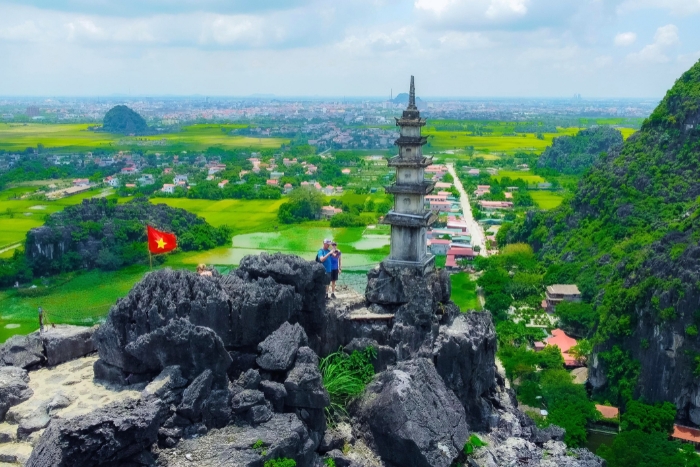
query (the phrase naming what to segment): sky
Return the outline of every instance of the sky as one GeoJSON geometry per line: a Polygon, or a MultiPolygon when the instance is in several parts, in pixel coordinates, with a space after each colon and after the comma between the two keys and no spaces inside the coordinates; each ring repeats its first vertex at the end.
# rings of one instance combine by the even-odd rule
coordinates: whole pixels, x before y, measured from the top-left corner
{"type": "Polygon", "coordinates": [[[29,96],[172,95],[241,96],[271,93],[278,96],[387,96],[407,91],[410,75],[415,75],[418,96],[430,97],[569,97],[579,93],[585,98],[612,97],[661,97],[680,75],[700,58],[700,0],[118,0],[0,0],[0,96],[29,96]]]}

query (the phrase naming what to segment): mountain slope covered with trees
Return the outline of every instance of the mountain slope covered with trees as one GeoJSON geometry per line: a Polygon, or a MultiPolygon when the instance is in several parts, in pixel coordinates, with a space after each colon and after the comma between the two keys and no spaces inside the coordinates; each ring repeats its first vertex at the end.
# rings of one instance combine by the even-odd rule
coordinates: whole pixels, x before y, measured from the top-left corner
{"type": "Polygon", "coordinates": [[[590,361],[589,381],[600,397],[620,405],[636,397],[651,402],[669,401],[675,404],[681,421],[700,424],[700,306],[700,122],[700,66],[700,61],[680,77],[639,131],[625,142],[620,152],[611,152],[599,160],[582,179],[574,196],[555,211],[532,212],[501,235],[509,242],[529,242],[548,269],[546,275],[551,283],[574,283],[578,285],[585,301],[592,305],[596,313],[595,349],[590,361]]]}
{"type": "Polygon", "coordinates": [[[552,169],[564,174],[582,174],[600,158],[602,154],[617,153],[622,146],[623,138],[620,131],[611,127],[601,126],[582,130],[573,136],[563,136],[555,138],[552,145],[545,150],[538,160],[537,167],[552,169]]]}
{"type": "Polygon", "coordinates": [[[107,112],[103,120],[103,130],[111,133],[126,134],[134,134],[139,135],[148,132],[148,126],[144,118],[139,114],[125,105],[117,105],[107,112]]]}

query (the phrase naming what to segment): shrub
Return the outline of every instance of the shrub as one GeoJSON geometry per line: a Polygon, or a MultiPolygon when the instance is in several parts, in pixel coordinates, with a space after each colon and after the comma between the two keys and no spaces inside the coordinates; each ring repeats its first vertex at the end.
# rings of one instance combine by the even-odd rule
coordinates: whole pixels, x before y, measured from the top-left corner
{"type": "Polygon", "coordinates": [[[279,458],[275,459],[269,460],[264,463],[264,467],[296,467],[297,464],[295,460],[287,458],[279,458]]]}
{"type": "Polygon", "coordinates": [[[463,453],[468,456],[474,452],[476,448],[482,447],[487,445],[487,443],[483,441],[475,435],[473,433],[465,444],[463,448],[463,453]]]}
{"type": "Polygon", "coordinates": [[[374,375],[374,369],[372,362],[376,357],[376,350],[372,347],[368,347],[361,351],[355,350],[349,355],[340,349],[336,352],[329,355],[321,360],[319,364],[323,379],[323,383],[330,396],[331,404],[326,413],[330,416],[340,413],[346,413],[345,408],[348,402],[362,393],[366,385],[374,375]]]}

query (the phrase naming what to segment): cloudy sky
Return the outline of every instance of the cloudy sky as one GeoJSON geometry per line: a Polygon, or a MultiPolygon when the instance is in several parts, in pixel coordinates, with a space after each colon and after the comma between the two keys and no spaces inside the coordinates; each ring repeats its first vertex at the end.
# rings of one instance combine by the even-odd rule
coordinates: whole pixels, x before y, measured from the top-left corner
{"type": "Polygon", "coordinates": [[[0,1],[0,95],[106,95],[117,93],[136,95],[190,94],[242,96],[259,93],[283,96],[382,96],[406,90],[409,75],[414,73],[420,96],[568,97],[578,92],[585,97],[661,97],[674,80],[700,57],[700,0],[38,0],[0,1]]]}

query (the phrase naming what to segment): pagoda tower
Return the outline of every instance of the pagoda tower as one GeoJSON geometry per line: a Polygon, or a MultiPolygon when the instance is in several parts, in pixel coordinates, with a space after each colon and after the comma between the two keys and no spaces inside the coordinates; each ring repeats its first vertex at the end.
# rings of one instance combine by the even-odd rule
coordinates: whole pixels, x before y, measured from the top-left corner
{"type": "Polygon", "coordinates": [[[394,142],[399,148],[399,154],[389,159],[388,166],[396,168],[395,184],[385,187],[386,192],[394,195],[394,208],[384,218],[382,223],[391,225],[391,238],[390,255],[382,263],[388,267],[411,267],[426,272],[434,267],[434,256],[427,252],[426,230],[436,219],[435,214],[424,209],[424,196],[431,193],[434,188],[434,182],[424,180],[424,169],[432,163],[432,157],[423,157],[422,146],[427,143],[427,138],[421,135],[421,128],[426,124],[415,104],[414,76],[411,76],[408,107],[403,112],[401,118],[396,118],[396,124],[400,129],[400,137],[394,142]]]}

